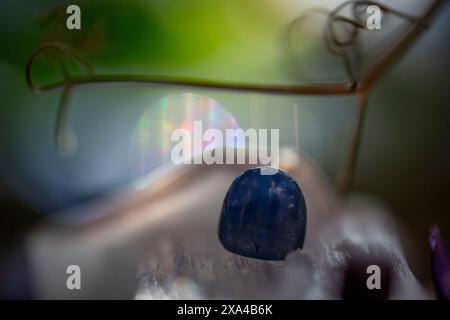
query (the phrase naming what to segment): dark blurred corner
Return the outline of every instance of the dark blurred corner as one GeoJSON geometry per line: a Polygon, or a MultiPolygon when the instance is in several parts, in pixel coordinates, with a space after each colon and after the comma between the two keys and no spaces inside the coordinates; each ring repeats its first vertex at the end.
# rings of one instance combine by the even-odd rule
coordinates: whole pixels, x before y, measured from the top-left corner
{"type": "Polygon", "coordinates": [[[24,240],[29,229],[40,219],[37,213],[23,204],[23,203],[9,194],[2,185],[0,180],[0,279],[0,299],[32,299],[33,295],[31,287],[30,277],[24,240]]]}

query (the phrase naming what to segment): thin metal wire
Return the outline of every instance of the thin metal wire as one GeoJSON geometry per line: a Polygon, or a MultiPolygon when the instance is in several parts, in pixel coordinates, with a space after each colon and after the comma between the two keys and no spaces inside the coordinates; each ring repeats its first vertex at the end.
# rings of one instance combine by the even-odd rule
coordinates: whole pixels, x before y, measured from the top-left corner
{"type": "MultiPolygon", "coordinates": [[[[358,95],[358,114],[347,159],[337,182],[339,190],[345,192],[349,190],[353,180],[364,122],[367,105],[368,93],[371,87],[395,62],[417,38],[430,23],[444,0],[434,0],[424,14],[420,17],[415,17],[389,7],[376,1],[358,0],[351,0],[343,3],[331,11],[320,9],[309,10],[306,14],[315,12],[326,15],[327,19],[324,28],[323,36],[327,49],[332,53],[341,57],[349,80],[339,83],[317,84],[293,86],[232,83],[200,79],[168,77],[152,75],[137,75],[117,74],[99,75],[95,74],[93,68],[78,55],[75,51],[65,44],[57,42],[46,42],[33,52],[27,63],[26,70],[26,80],[29,87],[32,91],[40,93],[54,89],[63,88],[63,93],[59,107],[55,129],[55,141],[58,151],[64,154],[71,148],[67,143],[77,137],[69,128],[67,123],[70,92],[72,88],[78,85],[120,82],[129,83],[144,83],[212,89],[287,95],[308,95],[321,96],[358,95]],[[390,14],[408,20],[411,24],[398,40],[395,46],[389,48],[357,79],[348,55],[350,50],[357,49],[359,31],[365,28],[361,14],[368,5],[377,5],[384,14],[390,14]],[[55,51],[72,59],[85,71],[86,75],[72,75],[63,68],[63,80],[44,85],[37,85],[32,78],[32,66],[37,57],[47,51],[55,51]],[[345,24],[349,33],[346,40],[339,39],[337,29],[339,24],[345,24]],[[353,14],[351,19],[338,13],[347,6],[351,6],[353,14]]],[[[296,23],[304,19],[306,15],[301,15],[291,23],[288,30],[296,23]]]]}

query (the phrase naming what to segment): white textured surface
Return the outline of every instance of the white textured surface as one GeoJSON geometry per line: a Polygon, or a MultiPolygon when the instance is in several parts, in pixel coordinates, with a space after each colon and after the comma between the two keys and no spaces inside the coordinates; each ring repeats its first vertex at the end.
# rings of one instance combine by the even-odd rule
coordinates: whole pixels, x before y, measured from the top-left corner
{"type": "Polygon", "coordinates": [[[399,237],[400,233],[389,213],[370,200],[344,201],[336,196],[319,171],[307,160],[292,152],[284,152],[281,156],[283,169],[296,179],[303,191],[307,205],[307,228],[304,248],[290,254],[284,262],[271,262],[237,256],[224,249],[218,239],[217,230],[223,198],[233,180],[246,166],[191,166],[183,173],[164,176],[163,183],[155,183],[103,202],[81,207],[81,211],[111,208],[112,212],[105,213],[105,218],[92,224],[67,228],[53,225],[39,227],[29,236],[29,254],[36,293],[39,298],[112,298],[161,299],[238,299],[242,298],[253,299],[287,298],[292,299],[340,299],[345,269],[350,259],[367,256],[375,256],[392,265],[390,298],[428,298],[427,294],[414,277],[405,259],[399,237]],[[78,292],[68,291],[65,285],[65,268],[70,264],[81,265],[83,277],[82,290],[78,292]]]}

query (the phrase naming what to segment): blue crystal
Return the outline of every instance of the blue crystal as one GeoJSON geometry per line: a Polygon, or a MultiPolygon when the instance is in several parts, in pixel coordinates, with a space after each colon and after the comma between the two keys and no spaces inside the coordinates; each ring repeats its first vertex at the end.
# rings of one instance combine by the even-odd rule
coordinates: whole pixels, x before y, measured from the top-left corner
{"type": "Polygon", "coordinates": [[[273,175],[261,175],[260,168],[254,168],[246,171],[235,179],[229,189],[224,199],[218,232],[220,241],[227,250],[239,255],[266,260],[283,260],[288,253],[303,246],[306,229],[306,206],[304,197],[300,188],[292,177],[280,170],[273,175]]]}

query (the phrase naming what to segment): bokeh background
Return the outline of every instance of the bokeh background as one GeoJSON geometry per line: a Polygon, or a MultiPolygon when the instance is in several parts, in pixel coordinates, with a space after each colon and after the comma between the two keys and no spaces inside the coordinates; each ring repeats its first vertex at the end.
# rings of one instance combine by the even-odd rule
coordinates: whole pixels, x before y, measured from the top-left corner
{"type": "MultiPolygon", "coordinates": [[[[286,27],[309,7],[333,8],[343,1],[254,1],[160,0],[112,1],[7,1],[0,2],[0,272],[10,278],[0,290],[14,296],[11,292],[26,292],[27,283],[17,270],[27,269],[20,242],[30,227],[61,209],[92,199],[136,179],[129,148],[131,132],[138,129],[136,120],[166,97],[186,93],[186,89],[163,86],[129,85],[88,86],[76,89],[71,106],[71,125],[78,133],[78,149],[73,156],[62,156],[55,150],[53,134],[60,90],[39,96],[31,92],[25,83],[25,65],[32,52],[45,41],[61,41],[72,47],[101,74],[151,74],[188,77],[243,83],[292,84],[342,79],[343,75],[338,61],[327,56],[320,37],[324,20],[317,19],[299,36],[294,59],[286,48],[286,27]],[[82,30],[72,31],[65,29],[67,4],[78,4],[82,11],[82,30]],[[10,289],[6,283],[14,283],[10,289]]],[[[448,244],[450,237],[450,114],[449,107],[450,7],[446,3],[432,25],[398,64],[378,81],[371,92],[353,191],[371,195],[383,201],[405,227],[418,252],[411,257],[411,268],[425,285],[429,283],[427,237],[431,224],[439,225],[448,244]]],[[[242,127],[281,128],[282,145],[299,147],[311,156],[332,181],[342,162],[355,118],[352,98],[324,98],[277,96],[190,89],[189,93],[210,97],[236,118],[242,127]]],[[[41,83],[61,78],[56,58],[45,55],[36,66],[34,74],[41,83]]],[[[428,1],[396,1],[393,5],[414,14],[422,12],[428,1]]],[[[155,121],[163,122],[161,114],[155,121]]]]}

